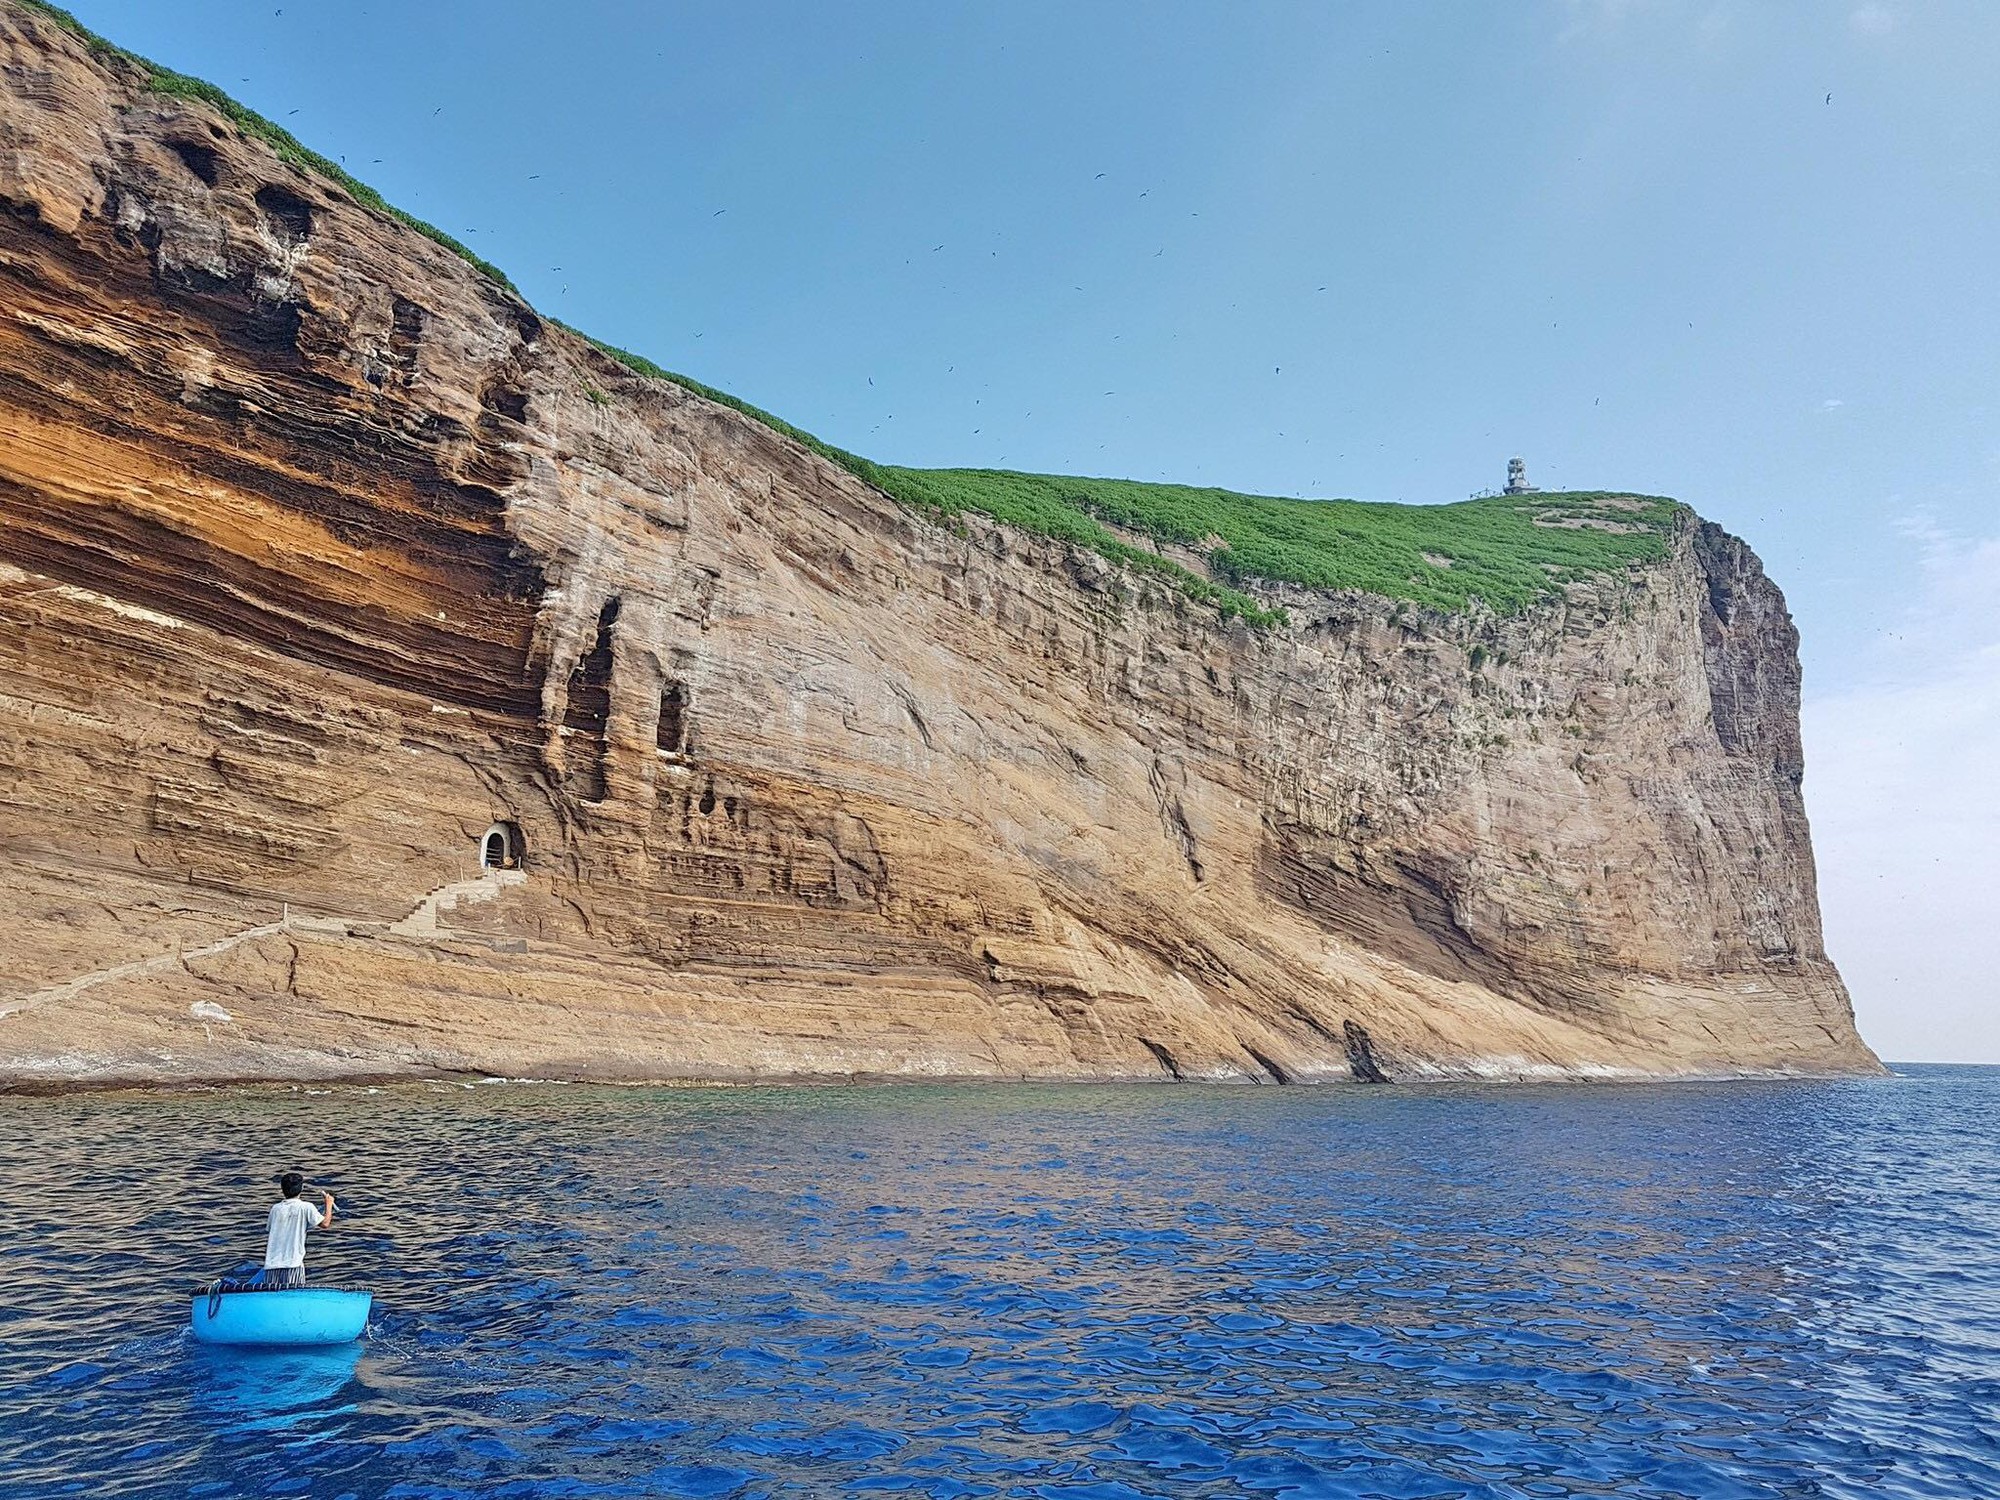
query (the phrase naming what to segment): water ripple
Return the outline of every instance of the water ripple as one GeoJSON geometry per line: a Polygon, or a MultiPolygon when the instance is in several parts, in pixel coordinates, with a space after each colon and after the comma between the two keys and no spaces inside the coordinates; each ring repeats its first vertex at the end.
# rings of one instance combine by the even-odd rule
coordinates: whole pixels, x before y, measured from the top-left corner
{"type": "Polygon", "coordinates": [[[1891,1082],[1714,1087],[1323,1090],[1003,1087],[690,1091],[441,1086],[0,1101],[0,1495],[671,1496],[1400,1497],[1969,1497],[2000,1491],[2000,1070],[1920,1069],[1891,1082]],[[263,1354],[196,1347],[185,1332],[187,1290],[258,1253],[271,1173],[296,1161],[342,1192],[342,1226],[313,1242],[315,1280],[372,1287],[378,1312],[365,1342],[339,1350],[263,1354]]]}

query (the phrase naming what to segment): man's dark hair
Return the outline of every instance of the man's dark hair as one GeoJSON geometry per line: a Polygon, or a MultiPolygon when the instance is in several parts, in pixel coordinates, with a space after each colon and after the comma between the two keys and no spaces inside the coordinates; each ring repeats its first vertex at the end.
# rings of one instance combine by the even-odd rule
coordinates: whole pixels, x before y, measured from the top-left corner
{"type": "Polygon", "coordinates": [[[294,1171],[284,1173],[280,1180],[281,1190],[285,1198],[296,1198],[301,1192],[303,1185],[303,1176],[299,1173],[294,1171]]]}

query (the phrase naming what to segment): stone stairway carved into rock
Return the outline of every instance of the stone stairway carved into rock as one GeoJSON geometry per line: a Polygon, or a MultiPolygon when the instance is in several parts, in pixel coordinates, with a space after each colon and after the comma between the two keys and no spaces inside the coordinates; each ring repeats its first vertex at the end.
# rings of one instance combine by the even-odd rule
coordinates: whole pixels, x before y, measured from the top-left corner
{"type": "Polygon", "coordinates": [[[526,873],[518,870],[489,870],[477,877],[445,884],[428,893],[409,915],[386,929],[387,935],[405,938],[428,939],[440,937],[439,916],[460,906],[492,900],[508,887],[526,883],[526,873]]]}
{"type": "Polygon", "coordinates": [[[347,926],[336,920],[292,915],[288,909],[279,921],[250,927],[198,947],[185,948],[92,971],[28,994],[0,1001],[0,1019],[71,999],[99,985],[167,970],[194,960],[216,956],[248,941],[279,934],[302,932],[344,935],[347,926]]]}
{"type": "MultiPolygon", "coordinates": [[[[99,985],[166,971],[193,961],[218,956],[244,943],[274,935],[300,933],[339,938],[350,936],[350,924],[343,919],[294,915],[288,907],[279,921],[252,926],[205,944],[112,965],[12,998],[0,999],[0,1019],[69,1000],[99,985]]],[[[438,917],[460,906],[491,900],[506,888],[525,883],[526,873],[516,870],[487,870],[479,877],[447,883],[425,894],[406,917],[383,930],[387,935],[422,941],[443,937],[438,917]]]]}

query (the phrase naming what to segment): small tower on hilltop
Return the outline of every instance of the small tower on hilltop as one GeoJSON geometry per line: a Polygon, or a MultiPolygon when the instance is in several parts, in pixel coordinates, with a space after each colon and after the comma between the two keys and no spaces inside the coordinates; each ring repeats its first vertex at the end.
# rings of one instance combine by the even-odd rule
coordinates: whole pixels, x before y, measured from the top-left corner
{"type": "Polygon", "coordinates": [[[1507,477],[1504,493],[1509,495],[1533,493],[1538,492],[1536,487],[1529,484],[1527,479],[1524,458],[1514,457],[1509,459],[1507,477]]]}

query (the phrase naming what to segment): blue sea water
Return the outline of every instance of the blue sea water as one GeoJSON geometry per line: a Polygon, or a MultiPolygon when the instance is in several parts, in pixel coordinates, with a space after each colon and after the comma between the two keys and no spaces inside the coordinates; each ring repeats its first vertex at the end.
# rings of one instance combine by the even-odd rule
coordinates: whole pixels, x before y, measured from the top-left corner
{"type": "Polygon", "coordinates": [[[1487,1497],[2000,1497],[2000,1070],[1917,1068],[1883,1081],[1634,1087],[1350,1088],[963,1086],[702,1090],[443,1085],[0,1100],[0,1495],[574,1496],[1487,1497]],[[296,1161],[341,1193],[341,1224],[310,1247],[315,1281],[373,1288],[377,1311],[367,1339],[343,1350],[260,1354],[194,1346],[185,1329],[193,1285],[259,1253],[272,1172],[296,1161]]]}

